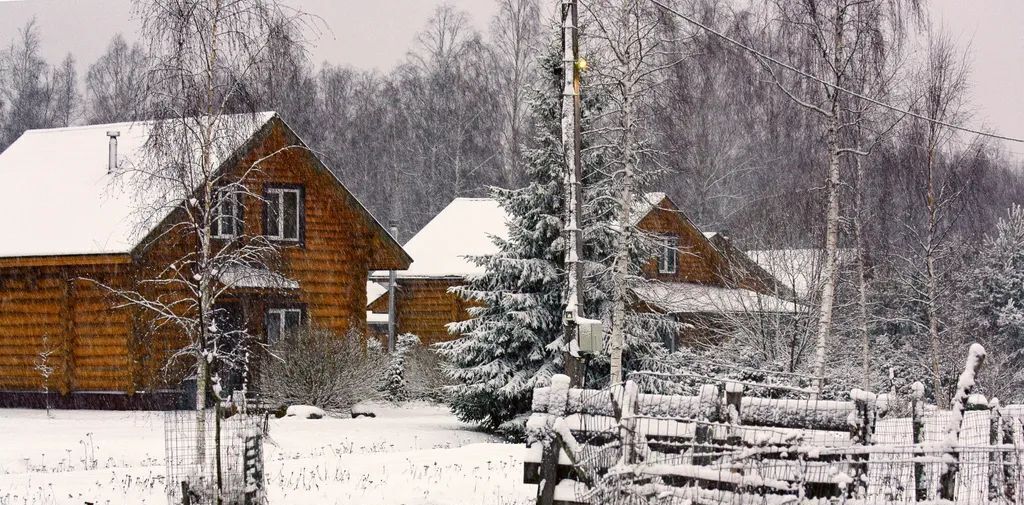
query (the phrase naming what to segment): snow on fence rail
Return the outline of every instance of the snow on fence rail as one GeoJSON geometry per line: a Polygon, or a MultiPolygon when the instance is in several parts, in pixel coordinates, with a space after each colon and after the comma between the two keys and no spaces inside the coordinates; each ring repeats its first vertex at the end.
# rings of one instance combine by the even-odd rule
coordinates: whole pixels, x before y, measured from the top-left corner
{"type": "MultiPolygon", "coordinates": [[[[550,387],[535,388],[524,472],[524,482],[538,484],[538,504],[695,503],[828,503],[839,500],[849,503],[908,503],[930,501],[965,503],[1011,503],[1022,505],[1021,450],[1024,435],[1018,409],[1004,408],[971,394],[971,383],[961,382],[953,411],[927,410],[920,394],[911,397],[911,418],[888,418],[889,397],[854,389],[848,401],[745,397],[742,385],[730,382],[704,385],[696,396],[644,394],[633,381],[604,390],[569,389],[567,376],[555,376],[550,387]]],[[[973,355],[967,370],[981,367],[973,355]]]]}

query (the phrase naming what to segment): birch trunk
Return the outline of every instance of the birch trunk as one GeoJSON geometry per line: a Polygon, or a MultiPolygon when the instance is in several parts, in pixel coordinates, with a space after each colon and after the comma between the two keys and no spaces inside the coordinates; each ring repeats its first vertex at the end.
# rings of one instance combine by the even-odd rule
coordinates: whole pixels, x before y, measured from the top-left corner
{"type": "Polygon", "coordinates": [[[931,354],[931,369],[935,401],[938,408],[947,408],[947,402],[942,390],[940,353],[939,324],[937,311],[938,285],[936,266],[935,249],[937,218],[938,212],[934,186],[934,141],[934,126],[931,126],[932,131],[926,164],[927,190],[926,200],[928,216],[925,257],[926,266],[928,330],[931,354]]]}
{"type": "MultiPolygon", "coordinates": [[[[821,390],[824,373],[825,357],[832,324],[835,290],[838,274],[838,241],[840,218],[839,190],[840,186],[840,158],[841,154],[840,135],[841,120],[840,115],[840,92],[833,88],[830,92],[829,114],[825,118],[827,127],[826,138],[828,157],[828,170],[826,184],[827,200],[824,268],[813,372],[813,388],[816,392],[815,397],[821,390]]],[[[837,8],[833,25],[833,55],[832,67],[835,71],[835,84],[841,87],[843,74],[839,69],[843,69],[844,55],[844,10],[837,8]]]]}
{"type": "Polygon", "coordinates": [[[620,189],[620,206],[619,233],[613,271],[613,297],[614,301],[611,333],[609,345],[610,363],[610,381],[613,385],[621,383],[623,378],[622,359],[625,318],[626,312],[625,307],[627,291],[629,256],[629,231],[633,198],[633,177],[636,163],[633,151],[633,117],[631,100],[628,91],[624,94],[623,107],[623,170],[620,189]]]}

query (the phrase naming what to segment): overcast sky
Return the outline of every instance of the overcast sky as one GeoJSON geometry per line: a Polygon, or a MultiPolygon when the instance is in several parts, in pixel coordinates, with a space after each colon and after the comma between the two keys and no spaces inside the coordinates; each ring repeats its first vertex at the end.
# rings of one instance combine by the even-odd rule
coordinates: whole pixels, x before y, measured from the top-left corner
{"type": "MultiPolygon", "coordinates": [[[[931,6],[940,21],[964,48],[970,46],[970,58],[973,64],[973,103],[979,111],[972,122],[1010,136],[1024,137],[1024,0],[928,0],[925,4],[931,6]]],[[[290,4],[322,19],[320,34],[312,34],[310,53],[315,63],[325,61],[368,69],[389,70],[403,57],[414,38],[440,0],[284,0],[290,4]]],[[[71,51],[78,60],[81,71],[102,53],[112,34],[119,31],[132,38],[135,29],[128,0],[0,0],[0,43],[6,44],[16,33],[18,28],[34,16],[41,30],[44,55],[54,63],[71,51]]],[[[493,0],[449,0],[448,2],[468,12],[477,28],[485,29],[496,8],[493,0]]],[[[1019,154],[1024,154],[1024,145],[1016,144],[1007,147],[1019,154]]]]}

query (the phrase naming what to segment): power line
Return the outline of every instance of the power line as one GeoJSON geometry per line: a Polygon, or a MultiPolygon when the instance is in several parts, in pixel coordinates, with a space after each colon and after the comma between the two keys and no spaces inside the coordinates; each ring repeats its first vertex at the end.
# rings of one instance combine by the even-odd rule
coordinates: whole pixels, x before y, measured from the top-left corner
{"type": "Polygon", "coordinates": [[[986,132],[946,122],[915,113],[909,110],[890,105],[879,100],[842,87],[781,61],[711,28],[692,18],[666,5],[659,0],[650,0],[653,4],[712,34],[761,58],[804,77],[881,107],[903,114],[949,128],[979,135],[1011,142],[1024,143],[1024,139],[1005,136],[986,132]]]}

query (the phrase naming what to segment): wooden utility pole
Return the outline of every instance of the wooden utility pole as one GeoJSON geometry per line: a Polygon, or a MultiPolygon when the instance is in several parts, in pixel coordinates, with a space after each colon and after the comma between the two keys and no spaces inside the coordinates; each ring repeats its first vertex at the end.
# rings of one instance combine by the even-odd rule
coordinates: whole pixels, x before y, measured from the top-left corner
{"type": "MultiPolygon", "coordinates": [[[[389,271],[388,296],[388,324],[387,349],[389,353],[393,353],[396,349],[397,312],[396,305],[396,290],[397,278],[396,271],[393,269],[389,271]]],[[[390,223],[390,232],[395,241],[398,242],[398,229],[397,224],[393,219],[390,223]]]]}
{"type": "Polygon", "coordinates": [[[581,109],[579,55],[577,0],[562,0],[563,75],[564,79],[562,106],[562,146],[567,169],[565,174],[566,210],[565,232],[568,243],[565,255],[568,283],[564,316],[564,373],[570,377],[570,385],[576,387],[581,385],[583,372],[576,342],[580,320],[583,316],[581,291],[583,276],[581,261],[582,251],[582,236],[580,221],[582,211],[581,184],[582,177],[581,150],[581,109]]]}

